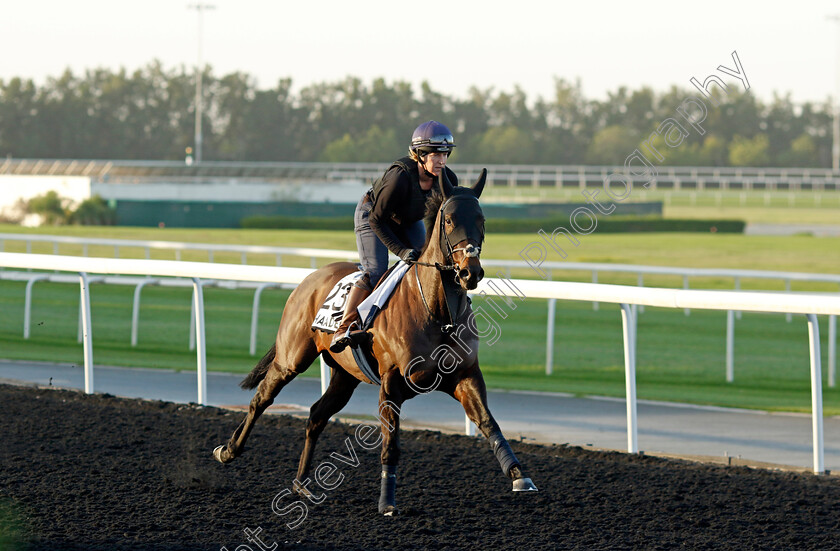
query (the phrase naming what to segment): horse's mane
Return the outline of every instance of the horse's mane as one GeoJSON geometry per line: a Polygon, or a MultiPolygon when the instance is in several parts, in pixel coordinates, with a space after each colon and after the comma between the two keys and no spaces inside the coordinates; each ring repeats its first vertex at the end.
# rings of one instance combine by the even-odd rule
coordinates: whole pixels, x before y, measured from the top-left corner
{"type": "MultiPolygon", "coordinates": [[[[428,247],[431,239],[433,227],[437,217],[438,212],[443,202],[444,198],[438,187],[436,185],[432,192],[426,200],[425,206],[424,221],[426,232],[426,237],[424,245],[421,251],[421,255],[428,247]]],[[[469,194],[474,195],[472,188],[455,186],[452,191],[452,196],[469,194]]]]}

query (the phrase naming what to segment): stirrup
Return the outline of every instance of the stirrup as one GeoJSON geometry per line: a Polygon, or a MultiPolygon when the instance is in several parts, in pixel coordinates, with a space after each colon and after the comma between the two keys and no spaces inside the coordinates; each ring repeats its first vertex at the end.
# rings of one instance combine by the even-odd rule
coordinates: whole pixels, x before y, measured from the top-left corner
{"type": "Polygon", "coordinates": [[[329,347],[330,352],[337,353],[342,352],[345,348],[353,343],[353,334],[350,334],[354,327],[358,327],[358,322],[352,322],[341,337],[337,331],[329,347]]]}
{"type": "Polygon", "coordinates": [[[364,342],[368,340],[369,336],[370,336],[368,332],[360,328],[358,324],[355,324],[356,328],[351,327],[346,333],[345,338],[350,339],[350,347],[355,347],[364,342]]]}

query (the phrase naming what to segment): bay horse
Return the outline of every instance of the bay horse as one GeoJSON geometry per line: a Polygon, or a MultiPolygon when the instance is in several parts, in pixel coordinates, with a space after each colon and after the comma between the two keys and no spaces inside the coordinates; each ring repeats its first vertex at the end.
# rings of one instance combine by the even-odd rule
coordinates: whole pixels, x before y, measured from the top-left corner
{"type": "MultiPolygon", "coordinates": [[[[478,359],[478,330],[466,291],[476,288],[484,273],[479,257],[484,238],[484,217],[478,200],[486,182],[486,169],[472,188],[453,186],[443,174],[438,179],[439,192],[432,195],[427,205],[427,227],[434,220],[418,261],[410,268],[370,327],[368,346],[374,357],[380,380],[381,462],[382,466],[379,513],[390,516],[396,514],[396,472],[400,454],[399,439],[399,411],[404,401],[431,390],[443,391],[461,403],[468,417],[489,441],[505,475],[512,479],[513,491],[536,491],[536,487],[524,471],[488,408],[486,390],[478,359]]],[[[343,408],[360,382],[373,383],[356,364],[350,347],[339,353],[330,353],[331,335],[310,327],[316,313],[337,281],[358,269],[354,263],[340,262],[322,267],[306,277],[290,295],[285,306],[274,345],[240,384],[245,389],[257,388],[246,417],[226,444],[216,448],[212,454],[219,462],[228,463],[240,455],[256,420],[274,400],[283,387],[308,368],[320,354],[331,369],[331,379],[327,390],[311,408],[294,488],[298,494],[312,495],[299,481],[305,481],[309,473],[317,440],[330,418],[343,408]]]]}

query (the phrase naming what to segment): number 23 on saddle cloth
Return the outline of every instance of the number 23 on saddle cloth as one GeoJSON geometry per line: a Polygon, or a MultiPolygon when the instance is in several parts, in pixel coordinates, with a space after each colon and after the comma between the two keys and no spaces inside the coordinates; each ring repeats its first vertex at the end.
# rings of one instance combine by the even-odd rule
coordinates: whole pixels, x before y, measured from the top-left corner
{"type": "MultiPolygon", "coordinates": [[[[339,280],[333,287],[320,308],[317,312],[311,326],[312,330],[321,330],[333,334],[341,322],[349,290],[364,273],[360,271],[356,271],[339,280]]],[[[386,275],[370,296],[361,303],[358,308],[363,329],[368,329],[371,325],[377,314],[384,306],[398,284],[409,269],[410,265],[400,261],[386,275]]]]}

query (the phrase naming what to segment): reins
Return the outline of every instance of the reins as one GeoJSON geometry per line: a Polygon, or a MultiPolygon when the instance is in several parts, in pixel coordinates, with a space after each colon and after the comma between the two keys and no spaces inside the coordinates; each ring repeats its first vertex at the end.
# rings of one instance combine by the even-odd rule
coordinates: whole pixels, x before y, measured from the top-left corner
{"type": "Polygon", "coordinates": [[[420,291],[421,298],[429,316],[437,325],[441,326],[441,331],[447,334],[454,330],[455,322],[466,310],[466,306],[469,302],[469,297],[464,293],[466,300],[464,301],[464,308],[454,316],[451,314],[453,310],[449,302],[448,294],[446,292],[445,283],[441,277],[443,288],[444,300],[449,318],[448,324],[441,321],[435,316],[431,309],[425,296],[419,276],[418,264],[420,264],[434,268],[436,264],[415,263],[414,268],[415,276],[418,287],[420,291]]]}
{"type": "MultiPolygon", "coordinates": [[[[480,247],[469,243],[464,247],[455,249],[451,244],[444,228],[444,208],[456,197],[451,197],[442,202],[438,212],[440,241],[446,245],[445,257],[449,264],[418,262],[414,262],[414,269],[416,281],[420,292],[423,303],[430,317],[436,324],[440,325],[443,332],[448,333],[454,329],[455,322],[466,310],[469,299],[464,291],[456,290],[457,294],[463,294],[466,300],[462,301],[465,306],[453,315],[453,309],[450,303],[443,274],[444,271],[455,271],[460,267],[454,263],[454,252],[462,251],[467,258],[477,258],[480,254],[480,247]],[[432,311],[425,296],[419,276],[417,265],[436,268],[440,276],[443,289],[444,300],[449,318],[449,324],[439,321],[432,311]]],[[[456,283],[458,275],[456,271],[455,277],[456,283]]]]}
{"type": "Polygon", "coordinates": [[[449,271],[457,269],[457,265],[453,264],[444,265],[437,262],[433,263],[427,263],[415,261],[413,264],[416,266],[418,265],[427,267],[431,267],[436,268],[439,272],[445,271],[449,271]]]}

